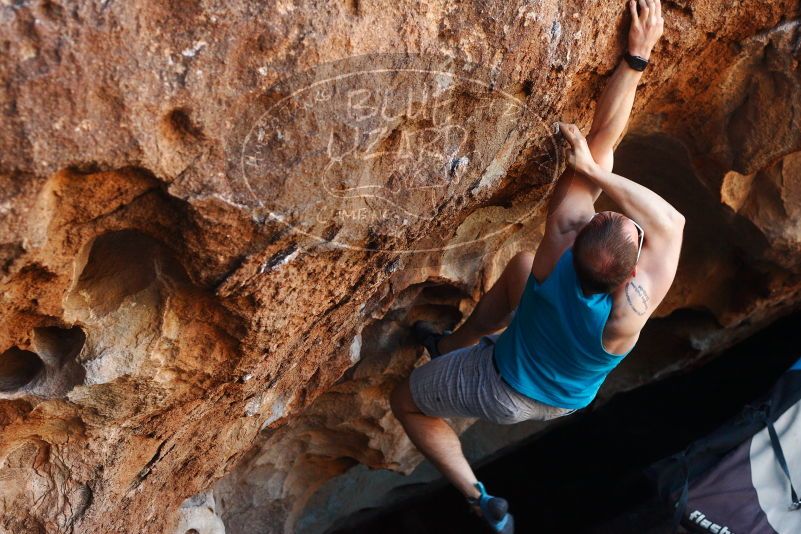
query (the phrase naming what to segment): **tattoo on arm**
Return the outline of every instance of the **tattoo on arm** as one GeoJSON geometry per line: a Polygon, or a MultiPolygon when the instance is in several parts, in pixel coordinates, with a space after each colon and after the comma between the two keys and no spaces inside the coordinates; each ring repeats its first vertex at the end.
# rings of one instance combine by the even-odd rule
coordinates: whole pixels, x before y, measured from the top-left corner
{"type": "Polygon", "coordinates": [[[640,316],[645,315],[648,308],[649,297],[642,285],[635,283],[635,281],[631,281],[626,285],[625,292],[627,301],[632,310],[640,316]]]}

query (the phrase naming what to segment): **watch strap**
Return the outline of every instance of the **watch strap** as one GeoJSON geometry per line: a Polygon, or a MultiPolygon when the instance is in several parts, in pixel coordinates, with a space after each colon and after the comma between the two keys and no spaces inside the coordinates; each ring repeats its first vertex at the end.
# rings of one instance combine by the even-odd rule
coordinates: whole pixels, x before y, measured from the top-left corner
{"type": "Polygon", "coordinates": [[[626,51],[623,56],[629,66],[633,69],[641,72],[645,70],[649,63],[647,60],[639,56],[635,56],[626,51]]]}

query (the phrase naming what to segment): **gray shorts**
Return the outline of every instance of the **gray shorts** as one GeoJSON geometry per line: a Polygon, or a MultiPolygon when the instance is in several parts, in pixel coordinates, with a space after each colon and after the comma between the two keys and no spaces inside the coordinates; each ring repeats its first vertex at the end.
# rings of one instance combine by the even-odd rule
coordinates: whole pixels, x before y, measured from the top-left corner
{"type": "Polygon", "coordinates": [[[500,424],[512,424],[527,420],[548,420],[570,414],[576,410],[547,405],[517,392],[502,379],[493,366],[492,357],[495,341],[499,334],[482,337],[476,345],[456,350],[436,358],[412,371],[410,378],[411,395],[418,408],[426,415],[441,417],[456,417],[481,418],[500,424]]]}

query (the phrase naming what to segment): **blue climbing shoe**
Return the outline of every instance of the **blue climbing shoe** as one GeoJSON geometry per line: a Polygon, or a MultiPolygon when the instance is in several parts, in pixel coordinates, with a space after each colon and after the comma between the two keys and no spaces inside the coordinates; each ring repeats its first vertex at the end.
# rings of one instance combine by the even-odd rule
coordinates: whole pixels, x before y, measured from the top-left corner
{"type": "Polygon", "coordinates": [[[502,498],[489,495],[481,482],[476,482],[475,487],[482,493],[478,499],[467,498],[468,503],[475,507],[476,506],[480,509],[482,518],[493,532],[503,534],[514,534],[514,520],[512,515],[508,513],[508,502],[502,498]]]}
{"type": "Polygon", "coordinates": [[[431,322],[421,320],[414,323],[412,327],[413,334],[418,343],[424,346],[432,359],[442,355],[437,346],[439,339],[453,332],[450,330],[445,330],[440,334],[431,322]]]}

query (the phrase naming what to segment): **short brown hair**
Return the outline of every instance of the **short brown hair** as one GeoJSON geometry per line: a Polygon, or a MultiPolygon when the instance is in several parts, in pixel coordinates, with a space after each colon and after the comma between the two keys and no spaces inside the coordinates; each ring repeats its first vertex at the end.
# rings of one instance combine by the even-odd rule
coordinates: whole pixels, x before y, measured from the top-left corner
{"type": "Polygon", "coordinates": [[[622,284],[629,276],[636,263],[637,246],[624,231],[624,217],[603,213],[599,213],[580,230],[573,245],[573,261],[576,272],[583,288],[590,293],[610,293],[622,284]]]}

